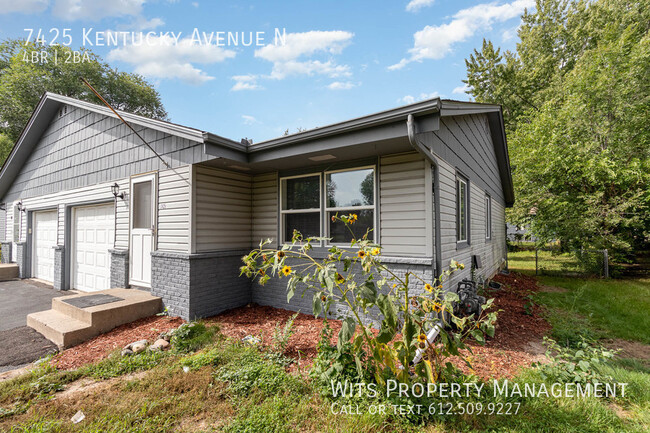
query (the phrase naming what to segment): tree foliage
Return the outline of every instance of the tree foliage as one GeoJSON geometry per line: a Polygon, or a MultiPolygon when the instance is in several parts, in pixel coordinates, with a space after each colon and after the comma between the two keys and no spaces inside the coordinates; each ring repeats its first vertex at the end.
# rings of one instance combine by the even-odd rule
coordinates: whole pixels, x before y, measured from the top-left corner
{"type": "Polygon", "coordinates": [[[100,104],[98,99],[81,81],[82,77],[89,81],[97,90],[113,107],[151,118],[166,119],[167,115],[157,91],[140,75],[121,72],[109,66],[97,55],[86,49],[79,50],[83,60],[75,62],[70,48],[63,46],[56,46],[28,43],[22,40],[9,39],[0,44],[0,116],[1,132],[5,134],[13,141],[17,139],[44,92],[51,92],[100,104]]]}
{"type": "Polygon", "coordinates": [[[621,254],[647,246],[650,237],[650,132],[647,127],[650,110],[650,9],[647,1],[615,0],[578,1],[556,0],[537,0],[535,12],[523,14],[516,52],[502,52],[487,41],[466,60],[470,93],[479,101],[502,104],[504,108],[517,200],[509,218],[518,223],[530,222],[530,209],[536,209],[532,230],[541,242],[555,238],[572,248],[588,247],[607,248],[621,254]]]}

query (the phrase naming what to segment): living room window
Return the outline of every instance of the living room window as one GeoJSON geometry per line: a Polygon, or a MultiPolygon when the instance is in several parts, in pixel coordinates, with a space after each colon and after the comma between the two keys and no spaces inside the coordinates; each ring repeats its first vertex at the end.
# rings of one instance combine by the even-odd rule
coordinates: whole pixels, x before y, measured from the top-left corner
{"type": "Polygon", "coordinates": [[[328,228],[327,237],[331,238],[331,243],[350,243],[353,235],[357,239],[363,236],[370,229],[369,238],[374,240],[375,214],[375,172],[373,167],[325,172],[326,186],[326,207],[325,214],[328,228]],[[357,214],[358,220],[347,229],[341,221],[333,222],[331,217],[337,214],[341,215],[348,214],[357,214]]]}
{"type": "Polygon", "coordinates": [[[304,237],[322,236],[331,238],[331,243],[349,243],[353,235],[358,238],[370,230],[370,238],[375,239],[374,231],[376,214],[375,179],[375,166],[370,166],[289,177],[281,178],[281,235],[284,242],[291,242],[294,229],[300,231],[304,237]],[[332,222],[332,216],[337,215],[357,214],[357,221],[350,226],[352,233],[340,221],[332,222]]]}
{"type": "Polygon", "coordinates": [[[283,242],[291,242],[294,229],[300,231],[304,237],[316,237],[321,236],[321,173],[290,177],[281,179],[281,226],[283,242]]]}

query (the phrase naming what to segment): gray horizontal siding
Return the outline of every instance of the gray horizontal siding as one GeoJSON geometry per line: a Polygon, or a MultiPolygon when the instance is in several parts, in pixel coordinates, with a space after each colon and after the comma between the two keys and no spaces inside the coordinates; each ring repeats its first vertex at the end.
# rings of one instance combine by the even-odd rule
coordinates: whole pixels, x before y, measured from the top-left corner
{"type": "Polygon", "coordinates": [[[500,203],[504,203],[504,197],[495,153],[489,129],[487,115],[483,114],[474,115],[442,117],[439,130],[422,134],[425,144],[437,155],[452,166],[456,168],[482,189],[487,192],[500,203]]]}
{"type": "Polygon", "coordinates": [[[402,256],[430,256],[431,220],[426,213],[430,213],[430,185],[427,185],[427,165],[422,157],[416,153],[386,156],[380,159],[379,178],[379,192],[380,198],[379,217],[380,225],[379,230],[384,254],[402,256]]]}
{"type": "Polygon", "coordinates": [[[272,239],[273,243],[270,246],[277,246],[278,228],[278,176],[276,172],[253,176],[252,190],[253,198],[252,203],[253,207],[252,224],[252,247],[258,247],[260,240],[272,239]]]}
{"type": "Polygon", "coordinates": [[[159,171],[158,180],[158,214],[157,237],[157,250],[167,251],[190,252],[190,197],[191,193],[190,180],[190,166],[186,166],[171,170],[159,171]]]}
{"type": "MultiPolygon", "coordinates": [[[[36,197],[126,178],[133,174],[165,169],[161,161],[120,120],[80,108],[67,106],[65,114],[56,114],[3,199],[8,202],[23,198],[36,197]]],[[[202,161],[206,159],[200,143],[169,135],[162,132],[136,126],[134,127],[154,149],[173,167],[177,167],[202,161]]]]}
{"type": "Polygon", "coordinates": [[[195,198],[194,212],[195,226],[195,244],[196,252],[203,252],[232,249],[249,248],[251,244],[252,222],[252,200],[251,177],[245,174],[199,166],[196,165],[194,178],[195,198]]]}

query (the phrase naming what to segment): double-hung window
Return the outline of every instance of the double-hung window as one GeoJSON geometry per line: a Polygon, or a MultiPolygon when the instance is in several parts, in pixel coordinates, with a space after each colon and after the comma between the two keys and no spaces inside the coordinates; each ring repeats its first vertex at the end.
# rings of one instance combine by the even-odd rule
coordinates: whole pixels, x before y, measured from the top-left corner
{"type": "Polygon", "coordinates": [[[319,173],[307,175],[285,178],[281,180],[281,226],[283,242],[291,242],[294,229],[299,231],[305,237],[316,237],[321,236],[321,175],[319,173]]]}
{"type": "Polygon", "coordinates": [[[486,194],[485,197],[485,231],[486,235],[485,236],[488,240],[492,238],[492,222],[491,218],[492,214],[491,209],[492,209],[491,196],[486,194]]]}
{"type": "Polygon", "coordinates": [[[468,243],[469,224],[468,211],[468,186],[467,181],[463,178],[457,176],[456,183],[456,200],[457,204],[456,221],[457,243],[468,243]]]}
{"type": "Polygon", "coordinates": [[[324,172],[285,178],[281,178],[281,236],[284,242],[291,242],[294,230],[298,230],[304,237],[317,236],[331,238],[330,243],[349,243],[353,236],[358,239],[370,230],[369,239],[375,239],[376,200],[375,195],[375,167],[363,167],[358,168],[324,172]],[[357,220],[347,228],[339,221],[332,221],[332,216],[341,215],[357,214],[357,220]]]}
{"type": "Polygon", "coordinates": [[[372,167],[358,169],[326,172],[326,206],[325,215],[327,219],[328,229],[327,237],[331,238],[330,243],[350,243],[353,235],[357,239],[361,238],[370,229],[369,239],[374,240],[375,202],[375,186],[374,171],[372,167]],[[357,221],[347,227],[341,221],[332,221],[332,217],[337,214],[342,215],[357,214],[357,221]]]}

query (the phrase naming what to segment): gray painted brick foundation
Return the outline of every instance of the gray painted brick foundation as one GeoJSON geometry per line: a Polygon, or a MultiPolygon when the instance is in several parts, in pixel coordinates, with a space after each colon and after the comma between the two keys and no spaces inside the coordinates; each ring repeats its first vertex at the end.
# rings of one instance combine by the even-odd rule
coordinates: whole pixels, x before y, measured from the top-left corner
{"type": "Polygon", "coordinates": [[[252,298],[250,281],[244,277],[239,277],[240,259],[247,251],[235,251],[200,254],[182,254],[156,251],[152,255],[152,287],[151,294],[162,297],[164,306],[169,310],[170,315],[178,315],[185,319],[191,319],[215,315],[227,310],[248,304],[252,298]]]}
{"type": "Polygon", "coordinates": [[[110,288],[129,288],[129,257],[128,250],[112,249],[109,252],[111,256],[110,273],[110,288]]]}
{"type": "Polygon", "coordinates": [[[12,262],[12,242],[8,241],[10,242],[2,242],[0,243],[0,247],[1,263],[8,263],[12,262]]]}
{"type": "Polygon", "coordinates": [[[27,253],[26,242],[17,242],[16,245],[16,257],[14,259],[17,264],[19,268],[19,278],[23,279],[31,276],[30,270],[28,269],[27,262],[26,251],[27,253]]]}
{"type": "Polygon", "coordinates": [[[65,264],[65,247],[61,245],[57,245],[53,247],[54,251],[54,279],[53,286],[55,290],[68,290],[64,286],[65,264]]]}
{"type": "MultiPolygon", "coordinates": [[[[297,290],[290,303],[287,302],[287,293],[286,288],[288,279],[273,277],[263,287],[256,282],[252,282],[252,299],[254,303],[301,312],[307,314],[312,314],[312,308],[313,292],[307,291],[302,298],[302,290],[297,290]]],[[[409,284],[413,293],[424,292],[424,283],[433,281],[434,269],[431,259],[409,258],[391,258],[385,257],[384,262],[394,274],[402,278],[409,272],[419,275],[425,282],[415,278],[411,278],[409,284]]],[[[330,317],[335,318],[341,315],[346,315],[348,308],[344,305],[334,305],[330,311],[330,317]]],[[[367,321],[374,321],[375,315],[372,311],[367,321]]]]}

